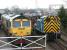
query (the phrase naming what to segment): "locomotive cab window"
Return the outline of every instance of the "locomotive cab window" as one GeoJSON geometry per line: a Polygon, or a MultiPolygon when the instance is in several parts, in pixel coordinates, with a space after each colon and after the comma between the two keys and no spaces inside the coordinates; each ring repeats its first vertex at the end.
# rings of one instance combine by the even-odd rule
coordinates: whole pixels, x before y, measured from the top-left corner
{"type": "Polygon", "coordinates": [[[13,21],[13,27],[21,27],[21,25],[20,21],[13,21]]]}
{"type": "Polygon", "coordinates": [[[30,25],[30,21],[23,21],[22,26],[29,27],[30,25]]]}

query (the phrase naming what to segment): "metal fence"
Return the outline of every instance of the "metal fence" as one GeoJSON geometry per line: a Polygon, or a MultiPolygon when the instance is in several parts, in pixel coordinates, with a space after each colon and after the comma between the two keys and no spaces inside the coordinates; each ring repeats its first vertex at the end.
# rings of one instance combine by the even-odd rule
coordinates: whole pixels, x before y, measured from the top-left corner
{"type": "Polygon", "coordinates": [[[0,49],[30,49],[41,48],[45,48],[46,46],[46,36],[48,35],[45,35],[41,36],[29,36],[17,37],[0,37],[0,41],[1,43],[0,44],[3,43],[5,44],[0,45],[0,49]],[[24,39],[28,41],[30,41],[30,43],[24,46],[21,46],[24,44],[20,43],[20,46],[17,46],[11,43],[17,41],[19,39],[24,39]],[[8,42],[1,39],[15,39],[13,40],[8,42]],[[37,38],[39,39],[32,41],[34,40],[26,39],[28,38],[37,38]],[[36,44],[40,46],[36,46],[32,45],[34,46],[32,47],[26,47],[31,45],[34,44],[36,44]],[[8,45],[13,46],[15,47],[4,47],[8,45]],[[39,41],[42,40],[40,41],[45,40],[42,42],[43,44],[37,42],[39,41]],[[43,43],[43,42],[44,42],[45,43],[43,43]]]}

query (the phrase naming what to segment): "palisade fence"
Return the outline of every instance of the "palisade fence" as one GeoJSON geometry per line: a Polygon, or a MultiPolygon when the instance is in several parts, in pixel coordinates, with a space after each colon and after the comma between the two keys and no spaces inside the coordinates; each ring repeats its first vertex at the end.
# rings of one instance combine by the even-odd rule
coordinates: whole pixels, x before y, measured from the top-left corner
{"type": "Polygon", "coordinates": [[[43,35],[43,36],[23,36],[23,37],[0,37],[0,49],[36,49],[36,48],[45,48],[46,47],[46,37],[47,35],[43,35]],[[17,41],[18,39],[23,39],[29,41],[30,43],[25,45],[25,46],[22,46],[24,44],[20,43],[20,46],[16,46],[16,45],[12,44],[12,42],[14,42],[17,41]],[[36,40],[31,40],[26,38],[37,38],[36,40]],[[5,41],[5,39],[15,39],[11,41],[5,41]],[[5,47],[9,45],[9,46],[13,46],[13,47],[5,47]],[[41,43],[37,43],[39,42],[42,41],[41,43]],[[33,45],[32,47],[30,45],[33,45]],[[40,44],[43,43],[43,44],[40,44]],[[35,46],[38,45],[38,46],[35,46]],[[35,45],[35,44],[37,44],[35,45]],[[2,43],[3,43],[3,44],[2,43]],[[2,45],[1,44],[2,44],[2,45]],[[34,45],[33,44],[34,44],[34,45]],[[28,46],[29,46],[29,47],[28,46]]]}

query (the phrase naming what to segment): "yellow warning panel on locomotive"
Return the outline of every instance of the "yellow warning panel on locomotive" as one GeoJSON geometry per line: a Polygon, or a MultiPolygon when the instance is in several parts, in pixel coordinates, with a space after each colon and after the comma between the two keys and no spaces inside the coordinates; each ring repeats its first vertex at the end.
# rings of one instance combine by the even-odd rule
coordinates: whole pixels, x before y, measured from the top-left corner
{"type": "Polygon", "coordinates": [[[44,20],[44,32],[47,32],[45,33],[49,32],[48,33],[53,32],[55,33],[60,32],[60,18],[57,16],[49,16],[45,19],[44,20]]]}

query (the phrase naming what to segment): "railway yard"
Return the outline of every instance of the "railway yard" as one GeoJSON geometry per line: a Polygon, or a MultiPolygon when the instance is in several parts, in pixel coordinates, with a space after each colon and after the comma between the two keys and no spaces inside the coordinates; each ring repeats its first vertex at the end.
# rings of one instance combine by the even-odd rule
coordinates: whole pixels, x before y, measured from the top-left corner
{"type": "Polygon", "coordinates": [[[5,1],[0,1],[1,2],[3,2],[3,4],[0,3],[0,7],[3,7],[2,9],[0,8],[0,50],[67,50],[67,2],[66,0],[57,1],[59,0],[51,1],[53,0],[48,1],[50,0],[25,0],[27,1],[23,0],[22,1],[20,0],[21,1],[17,0],[18,1],[14,0],[14,2],[11,0],[9,3],[8,0],[5,1]],[[4,4],[5,4],[6,7],[4,7],[4,4]],[[62,3],[60,2],[62,1],[62,3]],[[14,6],[11,6],[12,5],[14,6]],[[25,7],[27,8],[24,8],[25,7]]]}
{"type": "Polygon", "coordinates": [[[10,15],[6,14],[1,15],[1,19],[0,22],[1,20],[0,29],[0,50],[11,50],[9,49],[14,50],[67,50],[67,38],[66,40],[67,36],[66,33],[62,32],[61,31],[61,27],[62,29],[61,24],[61,20],[59,16],[39,16],[33,19],[28,17],[24,16],[22,12],[21,14],[17,15],[18,14],[14,15],[16,14],[8,14],[10,15]]]}
{"type": "MultiPolygon", "coordinates": [[[[21,49],[17,48],[19,49],[14,48],[13,49],[11,45],[8,45],[2,46],[7,42],[9,41],[6,39],[2,39],[0,38],[0,50],[9,50],[9,49],[12,50],[67,50],[67,38],[66,40],[67,36],[65,35],[61,35],[61,39],[56,40],[52,42],[52,41],[49,42],[48,40],[46,43],[46,47],[42,48],[29,49],[21,49]],[[5,41],[5,42],[4,43],[4,41],[5,41]],[[12,49],[10,49],[10,48],[11,48],[12,49]]],[[[0,37],[5,37],[6,37],[6,36],[2,30],[0,30],[0,32],[1,36],[0,37]]],[[[44,44],[42,39],[41,42],[42,43],[44,44]]],[[[34,44],[33,43],[33,45],[34,45],[34,44]]]]}

